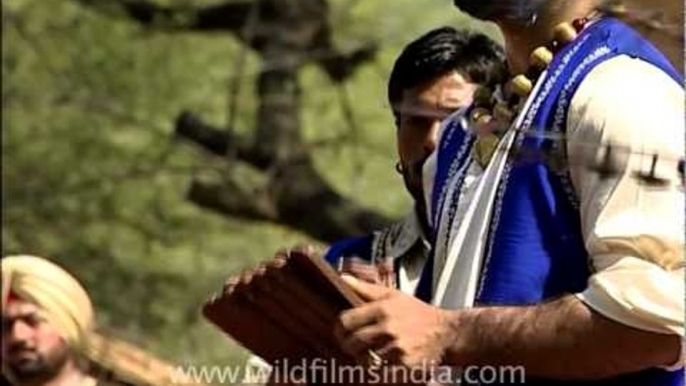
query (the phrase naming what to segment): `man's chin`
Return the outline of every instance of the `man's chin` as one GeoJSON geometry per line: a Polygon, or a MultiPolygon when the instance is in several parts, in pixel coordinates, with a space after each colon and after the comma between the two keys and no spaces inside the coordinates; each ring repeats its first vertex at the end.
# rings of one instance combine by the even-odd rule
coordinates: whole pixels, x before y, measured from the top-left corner
{"type": "Polygon", "coordinates": [[[9,370],[11,371],[11,375],[18,381],[23,382],[36,380],[49,379],[51,378],[53,372],[46,365],[44,361],[39,358],[35,358],[31,359],[27,358],[23,358],[15,363],[9,364],[9,370]]]}

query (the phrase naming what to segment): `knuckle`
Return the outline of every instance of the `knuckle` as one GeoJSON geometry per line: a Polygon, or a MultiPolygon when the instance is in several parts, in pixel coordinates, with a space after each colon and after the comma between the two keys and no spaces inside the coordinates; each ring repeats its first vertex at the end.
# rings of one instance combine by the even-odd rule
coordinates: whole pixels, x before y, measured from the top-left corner
{"type": "Polygon", "coordinates": [[[391,319],[392,311],[391,313],[391,308],[388,303],[384,302],[385,303],[380,304],[378,310],[378,315],[380,320],[383,321],[387,321],[391,319]]]}

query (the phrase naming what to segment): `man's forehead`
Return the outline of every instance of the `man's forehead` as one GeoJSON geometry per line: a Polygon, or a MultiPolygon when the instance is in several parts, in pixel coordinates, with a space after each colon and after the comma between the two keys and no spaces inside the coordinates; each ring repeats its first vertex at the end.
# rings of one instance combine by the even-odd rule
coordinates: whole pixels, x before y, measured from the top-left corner
{"type": "Polygon", "coordinates": [[[463,87],[468,82],[466,78],[461,74],[455,70],[451,72],[443,75],[431,81],[425,83],[421,85],[417,88],[419,92],[425,92],[430,91],[439,92],[443,92],[447,89],[463,87]]]}
{"type": "Polygon", "coordinates": [[[432,116],[439,112],[442,117],[446,112],[451,112],[467,105],[471,102],[471,97],[476,86],[471,83],[456,71],[452,72],[416,87],[404,91],[402,100],[398,109],[401,114],[432,116]]]}
{"type": "Polygon", "coordinates": [[[19,299],[14,299],[7,303],[3,312],[3,316],[8,317],[14,317],[27,316],[39,313],[40,310],[38,306],[31,302],[19,299]]]}
{"type": "Polygon", "coordinates": [[[411,101],[413,99],[421,102],[425,102],[429,101],[433,103],[437,100],[442,103],[449,103],[462,95],[462,91],[468,86],[469,82],[460,74],[456,71],[447,74],[413,88],[405,91],[404,96],[411,101]]]}

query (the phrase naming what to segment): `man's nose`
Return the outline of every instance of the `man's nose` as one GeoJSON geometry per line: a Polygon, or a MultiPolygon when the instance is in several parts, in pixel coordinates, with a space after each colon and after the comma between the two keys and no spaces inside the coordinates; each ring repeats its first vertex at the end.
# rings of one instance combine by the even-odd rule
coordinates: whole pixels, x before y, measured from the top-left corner
{"type": "Polygon", "coordinates": [[[432,154],[434,151],[436,147],[436,143],[435,139],[428,139],[428,138],[424,141],[423,148],[423,156],[426,157],[432,154]]]}
{"type": "Polygon", "coordinates": [[[33,335],[33,329],[26,323],[22,321],[16,321],[13,325],[11,329],[10,340],[15,343],[23,342],[27,341],[31,339],[33,335]]]}
{"type": "Polygon", "coordinates": [[[423,144],[423,148],[425,155],[429,155],[435,151],[437,144],[437,136],[441,126],[442,120],[435,120],[432,124],[428,134],[424,139],[423,144]]]}

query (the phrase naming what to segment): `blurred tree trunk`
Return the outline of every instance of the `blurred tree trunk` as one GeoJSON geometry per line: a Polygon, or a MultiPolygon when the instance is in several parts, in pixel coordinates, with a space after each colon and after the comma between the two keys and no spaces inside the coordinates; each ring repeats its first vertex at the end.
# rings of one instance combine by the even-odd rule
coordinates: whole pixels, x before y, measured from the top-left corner
{"type": "Polygon", "coordinates": [[[390,219],[375,211],[365,208],[335,191],[315,167],[301,133],[300,111],[301,107],[299,73],[303,65],[314,62],[322,68],[334,83],[345,82],[359,65],[373,58],[377,47],[369,45],[349,53],[340,52],[333,46],[327,0],[267,0],[233,1],[205,7],[168,7],[144,0],[75,0],[104,12],[119,13],[145,27],[169,32],[186,31],[230,34],[260,55],[263,67],[256,85],[259,98],[256,133],[251,139],[236,135],[231,127],[216,127],[190,112],[179,113],[174,133],[212,154],[224,157],[228,171],[235,162],[245,163],[262,172],[268,181],[266,186],[246,186],[246,182],[232,178],[229,172],[220,182],[196,178],[189,190],[188,198],[199,206],[228,216],[279,223],[303,232],[319,240],[330,242],[342,237],[365,233],[388,224],[390,219]]]}
{"type": "Polygon", "coordinates": [[[625,6],[629,11],[628,16],[625,20],[651,41],[667,55],[676,69],[680,70],[684,69],[684,2],[672,0],[624,0],[625,6]]]}

